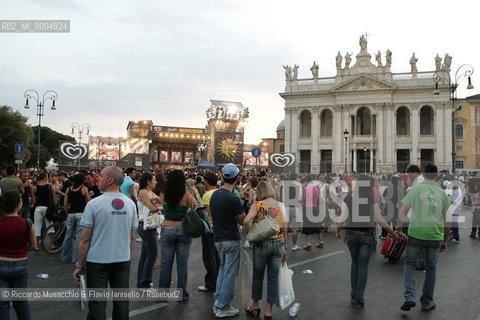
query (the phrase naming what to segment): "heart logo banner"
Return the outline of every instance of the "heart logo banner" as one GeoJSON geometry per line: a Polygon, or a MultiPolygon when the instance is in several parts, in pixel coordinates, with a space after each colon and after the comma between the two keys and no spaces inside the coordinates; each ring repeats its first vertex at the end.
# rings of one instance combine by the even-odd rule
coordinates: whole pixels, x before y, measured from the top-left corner
{"type": "Polygon", "coordinates": [[[114,161],[112,161],[108,160],[110,161],[105,161],[105,166],[116,166],[116,162],[114,161]]]}
{"type": "Polygon", "coordinates": [[[285,167],[289,166],[293,164],[295,160],[295,156],[293,154],[289,153],[281,154],[277,153],[273,153],[270,157],[270,160],[275,166],[280,167],[285,167]]]}
{"type": "Polygon", "coordinates": [[[60,145],[60,152],[66,157],[73,160],[80,158],[80,159],[84,157],[88,154],[88,149],[87,145],[81,144],[83,145],[68,143],[70,142],[65,142],[60,145]]]}

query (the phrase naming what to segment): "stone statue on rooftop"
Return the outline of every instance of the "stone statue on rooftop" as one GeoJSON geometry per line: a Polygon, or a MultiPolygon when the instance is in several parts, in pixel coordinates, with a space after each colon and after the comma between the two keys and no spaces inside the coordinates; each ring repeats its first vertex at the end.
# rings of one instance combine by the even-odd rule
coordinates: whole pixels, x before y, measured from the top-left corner
{"type": "Polygon", "coordinates": [[[361,49],[360,54],[365,53],[366,55],[367,51],[367,41],[364,35],[363,34],[360,38],[359,42],[361,49]]]}
{"type": "Polygon", "coordinates": [[[295,64],[293,68],[293,80],[297,80],[298,78],[298,70],[299,66],[295,64]]]}
{"type": "Polygon", "coordinates": [[[437,54],[435,58],[435,67],[436,69],[434,70],[438,71],[441,70],[441,66],[442,58],[437,54]]]}
{"type": "Polygon", "coordinates": [[[283,67],[285,70],[285,80],[288,80],[286,81],[292,80],[292,69],[289,65],[283,66],[283,67]]]}
{"type": "Polygon", "coordinates": [[[345,69],[349,69],[350,65],[352,58],[351,60],[351,55],[354,53],[348,53],[347,51],[345,58],[345,69]]]}
{"type": "Polygon", "coordinates": [[[387,48],[386,57],[386,67],[390,67],[392,62],[392,52],[388,49],[387,48]]]}
{"type": "Polygon", "coordinates": [[[450,55],[446,54],[445,53],[443,68],[445,70],[450,70],[450,69],[452,58],[450,55]]]}
{"type": "Polygon", "coordinates": [[[382,67],[381,54],[380,49],[376,55],[376,59],[377,65],[378,67],[382,67]]]}
{"type": "Polygon", "coordinates": [[[318,75],[319,67],[316,63],[316,62],[315,60],[313,65],[310,69],[312,73],[314,79],[318,79],[318,75]]]}
{"type": "Polygon", "coordinates": [[[341,69],[342,61],[343,59],[341,54],[339,50],[338,53],[336,57],[336,66],[337,70],[341,69]]]}
{"type": "Polygon", "coordinates": [[[414,52],[410,60],[411,69],[411,73],[416,73],[418,72],[416,64],[418,60],[419,59],[415,57],[415,53],[414,52]]]}

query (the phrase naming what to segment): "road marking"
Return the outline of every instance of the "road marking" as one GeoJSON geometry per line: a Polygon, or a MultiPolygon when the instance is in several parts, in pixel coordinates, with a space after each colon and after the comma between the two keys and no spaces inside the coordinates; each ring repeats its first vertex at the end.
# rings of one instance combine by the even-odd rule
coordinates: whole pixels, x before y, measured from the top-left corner
{"type": "MultiPolygon", "coordinates": [[[[129,318],[141,314],[159,309],[160,309],[168,305],[167,303],[161,302],[163,303],[159,303],[152,305],[136,310],[129,312],[129,318]]],[[[107,320],[112,320],[112,318],[107,318],[107,320]]]]}
{"type": "Polygon", "coordinates": [[[290,264],[287,266],[290,268],[292,268],[307,264],[315,261],[327,258],[333,256],[345,253],[347,251],[343,250],[339,250],[341,251],[337,251],[327,254],[323,255],[313,258],[301,261],[296,263],[290,264]]]}

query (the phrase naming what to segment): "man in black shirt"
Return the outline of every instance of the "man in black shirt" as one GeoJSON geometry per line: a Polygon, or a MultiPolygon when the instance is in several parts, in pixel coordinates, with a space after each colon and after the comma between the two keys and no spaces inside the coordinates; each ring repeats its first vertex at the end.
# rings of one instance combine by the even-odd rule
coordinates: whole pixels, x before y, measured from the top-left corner
{"type": "Polygon", "coordinates": [[[68,175],[67,174],[65,171],[60,171],[59,174],[59,180],[62,184],[61,190],[60,191],[61,197],[60,201],[60,205],[63,205],[64,201],[64,197],[67,189],[71,186],[72,186],[72,182],[68,179],[68,175]]]}
{"type": "Polygon", "coordinates": [[[90,172],[85,175],[85,181],[84,183],[87,188],[88,188],[88,191],[90,199],[97,197],[102,194],[98,187],[95,183],[94,178],[94,174],[91,172],[90,172]]]}

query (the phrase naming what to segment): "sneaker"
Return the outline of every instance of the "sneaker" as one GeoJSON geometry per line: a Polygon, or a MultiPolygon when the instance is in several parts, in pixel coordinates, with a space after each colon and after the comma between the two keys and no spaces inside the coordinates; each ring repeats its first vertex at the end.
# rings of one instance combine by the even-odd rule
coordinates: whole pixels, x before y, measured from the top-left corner
{"type": "Polygon", "coordinates": [[[293,251],[297,251],[302,249],[298,246],[296,245],[295,245],[290,249],[293,251]]]}
{"type": "Polygon", "coordinates": [[[453,238],[451,240],[452,243],[456,243],[460,242],[459,239],[453,238]]]}
{"type": "Polygon", "coordinates": [[[215,314],[216,319],[217,318],[220,318],[233,317],[238,315],[239,313],[239,309],[237,309],[232,306],[228,307],[230,308],[224,309],[220,309],[218,308],[215,314]]]}
{"type": "Polygon", "coordinates": [[[251,247],[250,248],[250,243],[246,240],[243,246],[244,249],[250,249],[251,247]]]}
{"type": "Polygon", "coordinates": [[[422,311],[430,311],[435,309],[436,307],[435,303],[433,303],[429,306],[424,308],[425,307],[422,307],[422,311]]]}
{"type": "Polygon", "coordinates": [[[142,242],[142,239],[141,238],[137,238],[136,241],[137,242],[142,242]]]}
{"type": "Polygon", "coordinates": [[[413,301],[405,301],[403,305],[401,306],[401,310],[406,311],[410,311],[411,308],[416,306],[416,303],[413,301]]]}
{"type": "Polygon", "coordinates": [[[198,290],[202,292],[205,292],[212,291],[210,290],[204,285],[201,286],[200,287],[199,285],[198,290]]]}
{"type": "Polygon", "coordinates": [[[212,309],[213,313],[216,314],[218,310],[218,308],[214,302],[212,309]]]}
{"type": "Polygon", "coordinates": [[[364,304],[362,303],[354,303],[354,308],[357,309],[362,309],[364,308],[364,304]]]}

